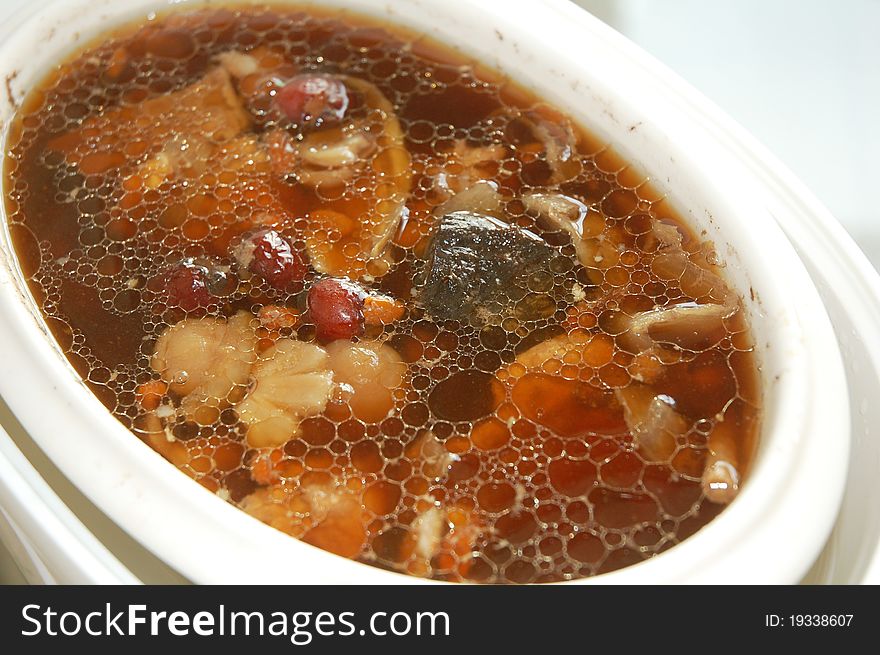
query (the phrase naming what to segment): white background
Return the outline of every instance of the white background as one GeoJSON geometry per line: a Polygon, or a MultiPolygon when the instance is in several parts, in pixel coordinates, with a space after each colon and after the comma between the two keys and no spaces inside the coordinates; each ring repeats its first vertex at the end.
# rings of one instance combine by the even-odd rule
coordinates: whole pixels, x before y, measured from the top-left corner
{"type": "Polygon", "coordinates": [[[576,0],[580,4],[646,49],[707,95],[775,152],[827,205],[880,269],[880,209],[877,202],[880,149],[880,0],[576,0]]]}
{"type": "MultiPolygon", "coordinates": [[[[698,88],[757,136],[808,184],[845,226],[879,269],[880,265],[880,212],[877,202],[880,149],[880,0],[575,0],[660,59],[698,88]]],[[[6,19],[15,10],[41,0],[0,0],[0,20],[6,19]]],[[[0,555],[0,582],[11,579],[11,573],[6,576],[0,555]]]]}
{"type": "MultiPolygon", "coordinates": [[[[666,63],[748,128],[804,180],[841,221],[876,265],[880,269],[880,211],[874,198],[878,184],[880,149],[880,0],[574,0],[666,63]]],[[[0,0],[0,21],[18,9],[45,0],[0,0]]]]}

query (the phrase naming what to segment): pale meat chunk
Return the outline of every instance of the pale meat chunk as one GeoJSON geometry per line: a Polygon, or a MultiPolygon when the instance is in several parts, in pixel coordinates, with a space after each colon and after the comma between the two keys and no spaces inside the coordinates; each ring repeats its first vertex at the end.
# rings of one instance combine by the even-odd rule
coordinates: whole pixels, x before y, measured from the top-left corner
{"type": "Polygon", "coordinates": [[[217,418],[217,410],[233,403],[231,394],[236,387],[244,388],[248,383],[251,367],[256,358],[256,339],[251,323],[252,316],[246,312],[239,312],[228,320],[213,318],[186,319],[166,329],[157,342],[151,365],[169,385],[170,390],[182,396],[181,408],[186,418],[201,423],[210,423],[217,418]]]}
{"type": "Polygon", "coordinates": [[[147,153],[152,153],[142,166],[145,173],[157,176],[170,174],[189,159],[210,157],[212,148],[237,136],[249,128],[251,121],[238,96],[225,69],[217,66],[198,81],[180,90],[108,110],[84,122],[82,127],[49,141],[49,148],[63,153],[70,164],[76,164],[84,174],[97,174],[120,168],[137,160],[147,153]]]}
{"type": "Polygon", "coordinates": [[[265,352],[252,369],[253,386],[248,396],[236,408],[241,420],[248,425],[247,440],[252,447],[273,447],[281,445],[297,435],[302,419],[320,413],[325,408],[333,389],[333,373],[329,368],[329,359],[326,351],[319,346],[291,339],[282,339],[265,352]]]}
{"type": "Polygon", "coordinates": [[[336,381],[341,384],[350,395],[349,402],[355,417],[368,422],[377,422],[386,417],[394,406],[392,391],[401,385],[406,371],[406,366],[393,348],[375,341],[363,341],[353,344],[340,339],[327,346],[330,365],[334,372],[336,381]]]}

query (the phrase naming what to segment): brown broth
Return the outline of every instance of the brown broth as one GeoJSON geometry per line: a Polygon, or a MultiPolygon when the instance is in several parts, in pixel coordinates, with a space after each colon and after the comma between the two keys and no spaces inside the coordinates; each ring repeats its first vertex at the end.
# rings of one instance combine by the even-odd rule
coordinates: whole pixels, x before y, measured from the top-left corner
{"type": "MultiPolygon", "coordinates": [[[[359,20],[274,8],[230,8],[169,15],[108,34],[60,66],[24,100],[8,136],[4,184],[10,228],[20,265],[53,333],[91,389],[120,421],[199,483],[271,525],[325,549],[391,570],[445,580],[505,583],[560,581],[607,572],[653,557],[697,531],[725,507],[706,498],[702,481],[710,436],[721,420],[733,428],[739,472],[746,472],[757,437],[760,394],[751,340],[740,305],[700,347],[635,348],[627,341],[626,320],[643,312],[689,302],[720,303],[719,291],[688,278],[695,270],[717,275],[713,254],[637,171],[589,133],[578,127],[574,175],[555,181],[547,152],[535,148],[514,116],[532,108],[536,120],[565,121],[530,91],[426,38],[359,20]],[[252,448],[234,407],[252,389],[241,385],[205,423],[157,417],[144,398],[144,386],[160,381],[150,362],[159,336],[186,315],[164,303],[162,273],[185,257],[211,261],[229,271],[228,287],[206,311],[222,318],[274,304],[294,311],[297,324],[272,330],[253,319],[259,353],[286,338],[315,342],[302,287],[286,293],[238,272],[230,248],[267,212],[301,252],[310,238],[327,240],[341,272],[405,302],[406,313],[388,326],[368,327],[364,339],[384,341],[406,365],[402,383],[387,394],[392,409],[369,415],[336,394],[323,410],[301,420],[293,437],[277,448],[252,448]],[[316,210],[331,210],[357,218],[376,204],[381,182],[365,174],[342,191],[285,179],[259,161],[243,172],[217,158],[196,178],[165,177],[152,189],[140,167],[185,125],[135,124],[142,103],[195,83],[212,68],[218,53],[265,47],[298,67],[368,80],[389,99],[399,118],[413,170],[406,215],[382,268],[350,255],[354,242],[318,224],[316,210]],[[440,172],[456,177],[455,144],[463,148],[503,146],[503,157],[479,163],[473,174],[493,181],[504,199],[504,220],[543,236],[561,256],[535,285],[535,300],[547,307],[537,319],[493,314],[483,326],[457,320],[432,320],[411,294],[425,268],[424,252],[437,219],[432,210],[449,196],[436,182],[440,172]],[[671,403],[686,423],[666,459],[646,458],[631,433],[617,389],[644,383],[671,403]],[[563,192],[589,206],[587,233],[616,246],[585,269],[570,239],[541,225],[520,198],[530,192],[563,192]],[[679,228],[691,267],[678,277],[657,275],[662,251],[652,230],[657,221],[679,228]],[[578,356],[549,357],[537,368],[521,364],[524,352],[564,333],[579,341],[578,356]],[[99,134],[90,141],[81,135],[91,127],[99,134]]],[[[245,132],[266,141],[274,125],[261,118],[245,132]]],[[[182,398],[159,387],[162,406],[177,412],[182,398]]],[[[311,268],[304,287],[323,276],[311,268]]]]}

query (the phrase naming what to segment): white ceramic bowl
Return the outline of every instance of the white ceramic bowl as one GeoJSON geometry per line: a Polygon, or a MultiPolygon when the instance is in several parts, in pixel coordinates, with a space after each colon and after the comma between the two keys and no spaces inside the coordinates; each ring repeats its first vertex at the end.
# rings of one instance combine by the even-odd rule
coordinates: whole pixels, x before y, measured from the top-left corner
{"type": "MultiPolygon", "coordinates": [[[[739,497],[719,517],[682,544],[649,561],[585,582],[797,582],[815,559],[836,517],[846,473],[849,417],[844,375],[834,334],[819,297],[799,259],[763,205],[756,203],[758,183],[686,88],[616,33],[564,0],[466,2],[461,0],[333,0],[319,5],[343,7],[415,28],[512,75],[607,139],[625,158],[639,166],[682,210],[686,219],[716,242],[732,283],[745,299],[762,367],[764,415],[759,453],[739,497]]],[[[73,483],[115,522],[176,570],[195,582],[281,582],[384,583],[416,580],[345,560],[289,538],[242,513],[185,477],[122,427],[82,383],[51,338],[25,288],[4,234],[0,259],[0,342],[4,343],[0,372],[0,392],[30,435],[73,483]]],[[[0,70],[9,92],[0,100],[0,122],[7,123],[20,97],[61,58],[111,26],[171,3],[151,1],[69,0],[37,10],[0,48],[0,70]]]]}
{"type": "Polygon", "coordinates": [[[27,582],[71,584],[84,584],[135,583],[138,579],[120,563],[104,544],[99,541],[51,489],[2,428],[0,428],[0,524],[0,540],[10,549],[27,582]]]}

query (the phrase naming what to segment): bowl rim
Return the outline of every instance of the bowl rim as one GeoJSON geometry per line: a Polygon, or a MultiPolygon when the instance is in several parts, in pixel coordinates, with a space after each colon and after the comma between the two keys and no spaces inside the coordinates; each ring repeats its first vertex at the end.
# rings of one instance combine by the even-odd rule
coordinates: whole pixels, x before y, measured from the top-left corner
{"type": "MultiPolygon", "coordinates": [[[[28,307],[28,301],[12,279],[8,261],[0,274],[0,328],[15,346],[0,372],[0,390],[35,440],[98,507],[161,558],[197,582],[218,580],[212,569],[219,560],[181,555],[176,541],[185,534],[189,544],[203,534],[225,534],[227,581],[254,581],[231,555],[250,552],[254,545],[273,553],[294,553],[309,564],[296,569],[301,581],[398,583],[421,581],[351,562],[293,540],[235,509],[183,476],[118,423],[72,371],[28,307]],[[75,446],[53,434],[59,423],[80,434],[98,433],[101,448],[85,453],[88,461],[77,461],[75,446]],[[55,381],[51,393],[62,402],[54,416],[34,411],[33,404],[48,379],[55,381]],[[149,494],[151,513],[131,510],[149,494]]],[[[794,582],[806,570],[832,524],[842,492],[847,451],[844,446],[819,461],[813,450],[793,451],[791,438],[768,455],[765,448],[736,502],[699,532],[662,555],[615,572],[575,582],[600,583],[667,581],[743,581],[759,571],[765,580],[794,582]],[[805,494],[810,489],[803,479],[821,475],[833,487],[818,503],[807,526],[789,511],[792,504],[780,502],[765,508],[762,525],[754,523],[762,495],[784,483],[805,494]],[[769,556],[755,543],[795,531],[816,547],[809,553],[769,556]],[[765,467],[768,457],[787,458],[789,470],[783,472],[765,467]],[[700,552],[711,544],[713,559],[700,552]]],[[[839,430],[849,419],[842,366],[828,317],[805,270],[781,233],[768,227],[787,291],[798,299],[782,311],[795,351],[816,350],[812,358],[794,357],[777,400],[787,409],[780,418],[788,433],[839,430]],[[792,409],[806,398],[823,398],[824,408],[813,402],[800,415],[792,409]],[[822,362],[816,361],[821,344],[822,362]]],[[[517,1],[504,3],[488,2],[474,10],[492,18],[506,34],[517,32],[513,23],[525,16],[547,22],[561,32],[589,34],[600,48],[621,59],[620,66],[649,87],[644,91],[671,112],[664,119],[666,128],[684,118],[710,142],[718,110],[666,69],[591,15],[562,0],[517,1]]],[[[3,55],[27,46],[50,25],[70,16],[77,6],[91,6],[92,15],[100,15],[96,7],[110,3],[78,0],[67,4],[53,3],[37,10],[0,50],[3,55]]],[[[418,10],[448,11],[449,0],[419,0],[418,10]]],[[[723,170],[741,176],[735,160],[723,146],[714,154],[727,160],[723,170]]],[[[365,0],[339,0],[326,4],[353,6],[367,14],[373,7],[365,0]]],[[[162,6],[167,3],[140,1],[127,7],[162,6]]],[[[54,62],[64,58],[55,52],[42,58],[54,62]]],[[[100,35],[107,26],[93,30],[100,35]]],[[[563,61],[573,54],[562,52],[563,61]]],[[[766,244],[761,253],[771,254],[766,244]]]]}

